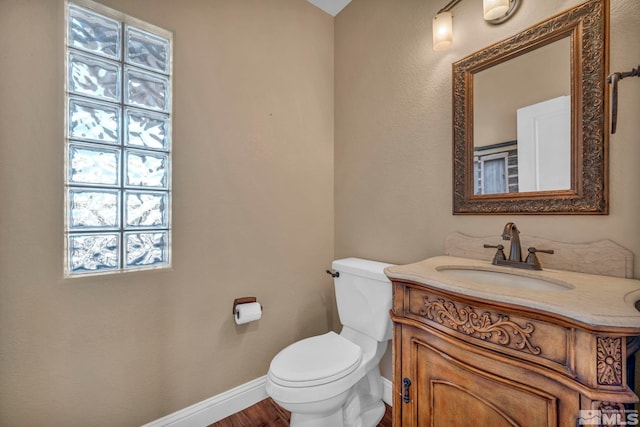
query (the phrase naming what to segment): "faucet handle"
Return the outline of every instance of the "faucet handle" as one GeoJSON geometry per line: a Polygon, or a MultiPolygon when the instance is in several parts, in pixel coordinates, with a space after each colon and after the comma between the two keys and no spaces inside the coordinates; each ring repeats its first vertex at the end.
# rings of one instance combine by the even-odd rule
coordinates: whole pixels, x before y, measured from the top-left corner
{"type": "Polygon", "coordinates": [[[492,263],[496,265],[498,264],[498,261],[502,261],[506,259],[505,255],[503,251],[504,247],[502,244],[494,245],[484,244],[484,248],[493,248],[497,249],[496,253],[493,259],[492,263]]]}
{"type": "Polygon", "coordinates": [[[538,270],[542,270],[541,265],[536,255],[536,252],[538,252],[550,254],[554,254],[554,250],[545,250],[537,249],[534,247],[529,247],[528,249],[528,253],[529,253],[526,259],[525,263],[531,265],[534,269],[538,270]]]}
{"type": "Polygon", "coordinates": [[[541,252],[541,253],[554,254],[554,250],[552,249],[547,250],[545,249],[538,249],[534,247],[531,247],[527,249],[530,254],[532,253],[541,252]]]}

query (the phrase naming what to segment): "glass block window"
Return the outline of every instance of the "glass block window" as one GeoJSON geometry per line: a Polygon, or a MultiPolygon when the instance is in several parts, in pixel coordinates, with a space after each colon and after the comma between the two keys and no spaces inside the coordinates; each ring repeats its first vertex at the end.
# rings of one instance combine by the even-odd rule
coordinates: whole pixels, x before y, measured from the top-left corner
{"type": "Polygon", "coordinates": [[[172,34],[88,0],[79,0],[67,4],[66,45],[66,91],[65,240],[66,244],[65,273],[70,276],[166,267],[170,265],[171,212],[171,64],[172,34]]]}

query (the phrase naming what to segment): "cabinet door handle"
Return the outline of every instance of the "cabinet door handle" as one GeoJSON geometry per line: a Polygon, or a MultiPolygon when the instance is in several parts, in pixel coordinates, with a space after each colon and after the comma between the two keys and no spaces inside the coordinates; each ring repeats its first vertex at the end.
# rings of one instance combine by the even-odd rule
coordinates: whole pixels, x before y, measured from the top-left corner
{"type": "Polygon", "coordinates": [[[404,378],[403,381],[403,389],[404,387],[403,395],[403,399],[404,403],[408,403],[410,402],[409,393],[409,388],[411,384],[411,382],[409,378],[404,378]]]}

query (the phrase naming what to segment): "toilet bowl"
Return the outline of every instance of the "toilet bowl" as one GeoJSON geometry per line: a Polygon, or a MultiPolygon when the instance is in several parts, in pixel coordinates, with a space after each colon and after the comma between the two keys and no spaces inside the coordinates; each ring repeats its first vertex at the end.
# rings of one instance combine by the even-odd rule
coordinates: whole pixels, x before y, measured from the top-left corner
{"type": "Polygon", "coordinates": [[[271,362],[266,383],[266,391],[275,402],[291,413],[291,427],[374,427],[382,418],[386,409],[382,400],[382,379],[378,366],[391,336],[391,322],[388,314],[391,307],[391,285],[382,270],[390,264],[353,258],[333,261],[332,267],[341,274],[334,279],[339,316],[343,326],[340,334],[332,332],[302,340],[292,344],[278,353],[271,362]]]}

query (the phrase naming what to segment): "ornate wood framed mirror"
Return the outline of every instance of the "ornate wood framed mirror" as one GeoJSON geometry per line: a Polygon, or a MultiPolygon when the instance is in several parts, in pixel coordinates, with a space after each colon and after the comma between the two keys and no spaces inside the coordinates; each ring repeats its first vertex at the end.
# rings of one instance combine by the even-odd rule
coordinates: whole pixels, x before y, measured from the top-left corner
{"type": "Polygon", "coordinates": [[[608,72],[609,0],[590,0],[453,63],[453,214],[608,214],[608,136],[607,125],[608,103],[605,80],[608,72]]]}

